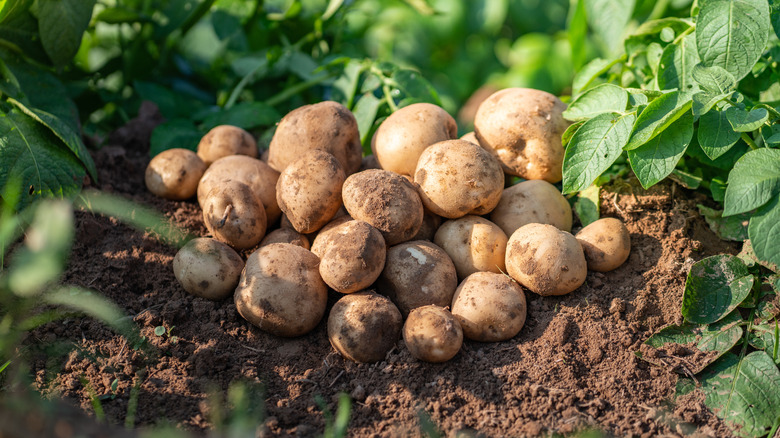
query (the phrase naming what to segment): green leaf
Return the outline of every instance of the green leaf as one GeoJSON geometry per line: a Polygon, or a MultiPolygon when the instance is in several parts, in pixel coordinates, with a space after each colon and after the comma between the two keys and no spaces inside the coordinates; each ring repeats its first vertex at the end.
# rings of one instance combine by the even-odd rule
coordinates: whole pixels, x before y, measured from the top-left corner
{"type": "Polygon", "coordinates": [[[723,215],[728,216],[749,211],[762,206],[778,193],[780,193],[780,150],[774,149],[761,148],[747,153],[738,160],[729,174],[728,185],[725,196],[724,211],[723,215]]]}
{"type": "Polygon", "coordinates": [[[770,34],[769,8],[766,0],[709,0],[702,3],[697,22],[696,34],[698,51],[703,64],[707,66],[720,66],[733,75],[736,80],[740,80],[749,73],[764,51],[770,34]]]}
{"type": "Polygon", "coordinates": [[[157,336],[162,336],[164,335],[166,331],[164,326],[156,326],[154,330],[154,334],[157,336]]]}
{"type": "Polygon", "coordinates": [[[635,149],[628,150],[628,159],[635,174],[643,187],[648,188],[666,178],[674,169],[690,143],[693,136],[693,116],[689,111],[649,141],[635,149]]]}
{"type": "Polygon", "coordinates": [[[731,106],[724,111],[729,122],[735,132],[751,132],[756,130],[761,127],[768,118],[769,114],[767,110],[763,108],[756,108],[750,111],[731,106]]]}
{"type": "Polygon", "coordinates": [[[716,255],[704,259],[694,264],[687,276],[681,311],[685,319],[691,322],[702,324],[709,324],[718,321],[733,311],[750,294],[754,279],[743,262],[737,257],[729,255],[716,255]]]}
{"type": "Polygon", "coordinates": [[[697,168],[692,172],[678,168],[676,168],[669,174],[669,178],[676,183],[690,190],[695,190],[699,188],[703,180],[701,168],[697,168]]]}
{"type": "Polygon", "coordinates": [[[163,151],[174,148],[183,148],[195,151],[199,142],[205,133],[197,129],[191,120],[177,118],[162,123],[156,127],[152,133],[150,141],[150,156],[154,156],[163,151]]]}
{"type": "Polygon", "coordinates": [[[267,104],[262,102],[243,102],[235,105],[228,109],[222,109],[206,117],[203,122],[202,130],[209,130],[219,125],[230,125],[237,126],[246,130],[251,130],[255,128],[272,126],[280,120],[281,116],[274,108],[267,104]]]}
{"type": "Polygon", "coordinates": [[[756,211],[750,220],[748,228],[748,234],[757,258],[761,261],[777,265],[780,265],[780,195],[776,195],[771,200],[756,211]]]}
{"type": "Polygon", "coordinates": [[[608,54],[614,54],[619,47],[623,40],[623,34],[633,12],[635,0],[585,0],[585,7],[588,23],[600,40],[608,50],[608,54]]]}
{"type": "Polygon", "coordinates": [[[410,69],[400,69],[393,74],[392,79],[401,91],[405,93],[407,97],[410,97],[441,106],[441,102],[437,93],[430,83],[418,72],[410,69]]]}
{"type": "Polygon", "coordinates": [[[131,319],[127,318],[119,307],[108,299],[98,294],[88,290],[77,287],[70,286],[67,286],[50,291],[42,296],[43,300],[48,304],[65,307],[81,312],[107,325],[113,329],[118,333],[124,336],[134,344],[140,337],[131,319]]]}
{"type": "Polygon", "coordinates": [[[662,132],[673,123],[689,111],[691,107],[691,95],[675,91],[674,92],[666,93],[652,101],[637,118],[631,138],[624,149],[629,150],[637,148],[646,143],[662,132]]]}
{"type": "Polygon", "coordinates": [[[19,15],[27,13],[29,8],[32,3],[32,0],[2,0],[0,3],[0,24],[19,15]]]}
{"type": "Polygon", "coordinates": [[[583,190],[592,184],[595,179],[612,165],[622,152],[622,148],[628,140],[635,117],[633,113],[623,115],[615,113],[603,113],[585,122],[573,136],[565,152],[564,160],[563,193],[570,193],[583,190]]]}
{"type": "Polygon", "coordinates": [[[631,34],[634,36],[641,36],[658,34],[665,29],[670,28],[678,34],[684,32],[694,24],[688,19],[673,17],[667,17],[659,19],[650,20],[643,23],[631,34]]]}
{"type": "Polygon", "coordinates": [[[770,17],[772,26],[776,35],[780,36],[780,0],[769,0],[770,12],[770,17]]]}
{"type": "Polygon", "coordinates": [[[110,24],[116,24],[133,23],[147,20],[137,12],[123,7],[111,7],[101,10],[95,18],[96,21],[98,21],[110,24]]]}
{"type": "Polygon", "coordinates": [[[722,211],[709,208],[701,204],[696,204],[700,214],[704,217],[710,228],[720,239],[741,242],[748,238],[748,222],[751,216],[747,214],[735,215],[725,218],[722,217],[722,211]]]}
{"type": "Polygon", "coordinates": [[[701,89],[705,92],[716,95],[726,95],[731,92],[736,88],[736,80],[728,71],[718,66],[706,67],[698,63],[693,69],[692,74],[693,80],[698,83],[701,89]]]}
{"type": "Polygon", "coordinates": [[[748,340],[751,346],[757,349],[765,351],[776,364],[780,365],[780,351],[776,352],[777,344],[777,338],[780,337],[780,328],[778,328],[778,323],[776,319],[774,322],[761,325],[752,325],[748,340]]]}
{"type": "Polygon", "coordinates": [[[40,38],[44,48],[55,65],[61,66],[67,64],[76,54],[81,43],[82,36],[89,24],[96,0],[37,0],[40,38]]]}
{"type": "Polygon", "coordinates": [[[379,107],[381,106],[384,101],[376,97],[370,93],[366,93],[358,100],[354,110],[354,114],[358,124],[358,128],[362,144],[366,144],[372,127],[377,115],[379,107]]]}
{"type": "MultiPolygon", "coordinates": [[[[31,14],[26,6],[22,9],[17,9],[16,12],[5,17],[0,25],[0,37],[9,48],[15,51],[44,64],[49,64],[51,61],[44,48],[41,42],[38,27],[38,20],[31,14]]],[[[7,59],[4,52],[2,58],[7,59]]]]}
{"type": "Polygon", "coordinates": [[[577,95],[586,88],[597,78],[608,71],[615,63],[615,61],[611,62],[600,58],[596,58],[584,66],[575,76],[573,80],[572,91],[572,95],[577,95]]]}
{"type": "Polygon", "coordinates": [[[578,121],[592,118],[599,114],[610,112],[615,112],[619,113],[625,111],[628,100],[628,93],[621,87],[610,84],[602,84],[586,91],[574,100],[563,113],[564,118],[573,121],[578,121]]]}
{"type": "Polygon", "coordinates": [[[726,114],[722,111],[710,111],[700,117],[699,122],[697,137],[702,150],[710,159],[714,160],[729,151],[736,143],[740,139],[740,134],[734,131],[727,119],[726,114]]]}
{"type": "Polygon", "coordinates": [[[584,64],[587,54],[585,45],[587,40],[587,19],[585,7],[585,0],[573,0],[573,7],[569,8],[568,27],[568,38],[571,49],[572,66],[576,71],[584,64]]]}
{"type": "Polygon", "coordinates": [[[600,188],[596,185],[592,185],[587,188],[579,192],[573,208],[583,227],[598,220],[600,216],[600,201],[599,196],[600,188]]]}
{"type": "Polygon", "coordinates": [[[562,145],[566,148],[570,141],[573,136],[585,122],[584,121],[581,121],[570,124],[567,128],[562,135],[561,139],[562,145]]]}
{"type": "Polygon", "coordinates": [[[696,48],[696,44],[695,35],[690,34],[676,44],[668,44],[661,55],[658,76],[656,77],[659,89],[678,89],[682,91],[693,92],[698,88],[693,78],[694,67],[699,63],[699,57],[696,48]]]}
{"type": "MultiPolygon", "coordinates": [[[[333,85],[334,91],[338,91],[337,95],[335,100],[339,100],[351,110],[353,105],[356,92],[361,74],[364,70],[364,67],[362,63],[354,59],[350,59],[343,68],[342,74],[334,81],[333,85]]],[[[382,84],[380,82],[377,87],[382,84]]]]}
{"type": "Polygon", "coordinates": [[[344,2],[344,0],[329,0],[328,6],[322,16],[322,21],[326,21],[331,18],[344,2]]]}

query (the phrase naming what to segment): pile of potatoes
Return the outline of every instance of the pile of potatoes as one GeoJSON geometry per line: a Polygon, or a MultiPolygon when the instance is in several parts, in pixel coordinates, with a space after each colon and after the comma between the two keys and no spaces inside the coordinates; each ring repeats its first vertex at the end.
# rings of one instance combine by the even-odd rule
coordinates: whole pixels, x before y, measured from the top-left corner
{"type": "Polygon", "coordinates": [[[253,136],[238,127],[218,126],[203,137],[196,152],[175,148],[153,157],[146,171],[146,186],[156,195],[180,201],[197,196],[210,237],[194,238],[179,251],[173,262],[175,276],[188,293],[217,301],[232,295],[239,315],[262,330],[283,337],[300,336],[314,329],[326,314],[329,293],[339,297],[326,318],[330,342],[343,357],[360,362],[380,362],[401,337],[414,357],[431,362],[449,361],[459,350],[464,338],[485,343],[506,340],[518,334],[527,319],[525,289],[540,295],[562,295],[572,292],[585,282],[587,270],[606,271],[619,267],[629,256],[630,245],[628,229],[617,219],[605,218],[588,225],[572,236],[572,211],[567,200],[553,184],[561,181],[563,150],[560,137],[568,125],[561,115],[566,106],[554,96],[542,91],[515,88],[497,91],[478,108],[474,131],[458,139],[456,121],[440,107],[422,102],[403,107],[384,120],[371,141],[373,155],[363,157],[356,120],[348,109],[333,101],[299,107],[280,120],[267,152],[261,158],[253,136]],[[521,177],[524,181],[507,187],[508,175],[521,177]]]}

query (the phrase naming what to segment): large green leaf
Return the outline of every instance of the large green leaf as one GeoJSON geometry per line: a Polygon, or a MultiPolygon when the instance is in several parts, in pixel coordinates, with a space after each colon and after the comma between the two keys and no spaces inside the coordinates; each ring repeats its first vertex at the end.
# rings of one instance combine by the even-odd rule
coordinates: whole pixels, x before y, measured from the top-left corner
{"type": "Polygon", "coordinates": [[[596,78],[605,73],[614,65],[615,61],[610,61],[600,58],[596,58],[585,65],[575,76],[572,83],[572,95],[576,96],[583,90],[587,88],[596,78]]]}
{"type": "Polygon", "coordinates": [[[615,112],[621,112],[625,111],[628,100],[628,93],[621,87],[610,84],[602,84],[586,91],[574,100],[563,113],[564,118],[573,121],[579,121],[592,118],[602,113],[615,112]]]}
{"type": "MultiPolygon", "coordinates": [[[[39,62],[47,64],[51,62],[42,45],[38,33],[38,21],[29,11],[27,6],[14,8],[14,12],[5,16],[0,24],[0,38],[6,43],[10,43],[10,47],[16,51],[39,62]]],[[[15,2],[11,1],[6,3],[28,3],[26,2],[15,2]]],[[[2,58],[6,58],[5,53],[2,58]]]]}
{"type": "Polygon", "coordinates": [[[614,54],[621,44],[623,40],[623,34],[633,12],[635,0],[585,0],[585,8],[588,22],[590,26],[601,41],[608,50],[610,54],[614,54]]]}
{"type": "Polygon", "coordinates": [[[731,106],[724,111],[730,124],[735,132],[751,132],[760,128],[769,117],[768,111],[764,108],[756,108],[749,111],[733,106],[731,106]]]}
{"type": "Polygon", "coordinates": [[[771,200],[760,208],[757,211],[750,220],[748,228],[748,235],[755,253],[759,260],[777,265],[780,265],[780,194],[774,196],[771,200]]]}
{"type": "Polygon", "coordinates": [[[765,351],[776,364],[780,365],[780,350],[779,346],[776,342],[777,338],[780,338],[780,328],[776,319],[775,319],[773,323],[769,323],[760,325],[755,325],[751,326],[751,331],[748,338],[751,346],[757,349],[765,351]]]}
{"type": "Polygon", "coordinates": [[[631,138],[624,149],[629,150],[637,148],[646,143],[662,132],[673,123],[689,111],[692,104],[690,94],[675,91],[666,93],[652,101],[637,118],[631,138]]]}
{"type": "Polygon", "coordinates": [[[693,80],[698,84],[701,90],[693,95],[693,108],[694,116],[698,117],[708,112],[720,101],[731,95],[736,86],[736,81],[730,73],[718,66],[706,67],[698,63],[693,69],[692,74],[693,80]]]}
{"type": "Polygon", "coordinates": [[[643,187],[648,188],[664,179],[672,172],[690,143],[693,136],[693,118],[692,113],[688,111],[659,134],[638,148],[632,149],[627,152],[632,169],[643,187]]]}
{"type": "Polygon", "coordinates": [[[747,267],[739,258],[729,255],[716,255],[704,259],[694,264],[687,276],[681,312],[685,319],[691,322],[701,324],[709,324],[718,321],[734,310],[750,293],[754,280],[747,267]]]}
{"type": "Polygon", "coordinates": [[[600,216],[600,197],[599,199],[600,187],[594,184],[579,192],[576,200],[574,204],[574,210],[583,227],[598,220],[600,216]]]}
{"type": "Polygon", "coordinates": [[[704,217],[710,228],[720,239],[741,242],[748,238],[748,222],[750,219],[750,215],[746,214],[735,215],[724,218],[721,211],[717,210],[698,204],[697,206],[701,215],[704,217]]]}
{"type": "Polygon", "coordinates": [[[663,50],[659,66],[657,81],[659,89],[678,89],[682,91],[695,92],[698,84],[693,80],[693,75],[694,67],[700,62],[699,57],[696,47],[696,42],[695,35],[690,34],[676,44],[670,44],[663,50]]]}
{"type": "Polygon", "coordinates": [[[766,0],[709,0],[702,3],[697,22],[696,34],[698,51],[703,64],[707,66],[720,66],[733,75],[739,81],[749,73],[765,49],[771,29],[769,8],[766,0]]]}
{"type": "Polygon", "coordinates": [[[700,116],[697,137],[701,148],[710,159],[714,160],[726,153],[736,144],[740,137],[739,133],[735,132],[728,121],[726,114],[722,111],[710,111],[700,116]]]}
{"type": "Polygon", "coordinates": [[[723,215],[727,216],[745,212],[762,206],[780,191],[780,150],[776,149],[761,148],[747,153],[738,160],[729,174],[728,183],[725,196],[724,211],[723,215]]]}
{"type": "Polygon", "coordinates": [[[80,45],[83,34],[89,23],[96,0],[38,0],[36,4],[39,23],[39,30],[41,41],[46,52],[55,64],[61,66],[67,64],[76,54],[80,45]]]}
{"type": "Polygon", "coordinates": [[[366,93],[355,103],[354,113],[358,126],[358,128],[362,144],[367,144],[370,131],[380,107],[385,100],[376,97],[371,93],[366,93]]]}

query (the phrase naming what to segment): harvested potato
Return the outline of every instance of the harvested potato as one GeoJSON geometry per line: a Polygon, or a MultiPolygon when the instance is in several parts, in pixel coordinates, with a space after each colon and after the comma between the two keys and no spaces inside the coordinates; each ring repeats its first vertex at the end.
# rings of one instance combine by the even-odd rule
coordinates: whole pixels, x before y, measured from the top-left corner
{"type": "Polygon", "coordinates": [[[503,229],[507,236],[511,236],[514,231],[527,224],[533,223],[550,224],[564,231],[570,232],[572,228],[572,210],[567,200],[555,186],[543,180],[528,180],[504,189],[502,197],[495,209],[490,214],[490,220],[503,229]]]}
{"type": "Polygon", "coordinates": [[[260,243],[260,247],[265,246],[275,243],[289,243],[306,249],[310,249],[310,243],[307,237],[291,228],[279,228],[267,234],[260,243]]]}
{"type": "Polygon", "coordinates": [[[522,328],[525,322],[527,309],[525,295],[521,287],[505,275],[487,272],[477,272],[465,278],[456,291],[452,303],[452,313],[461,325],[464,336],[472,340],[483,342],[494,342],[506,340],[515,336],[522,328]]]}
{"type": "Polygon", "coordinates": [[[279,122],[274,135],[270,143],[268,163],[271,167],[280,172],[304,153],[311,150],[323,150],[333,155],[341,164],[346,174],[350,175],[358,170],[362,161],[362,149],[356,120],[353,114],[344,106],[332,100],[311,105],[302,106],[290,112],[279,122]]]}
{"type": "Polygon", "coordinates": [[[475,272],[484,271],[499,273],[505,271],[505,255],[508,238],[504,232],[495,224],[481,217],[469,215],[458,219],[448,221],[441,225],[434,237],[434,243],[443,249],[453,261],[459,278],[463,279],[475,272]]]}
{"type": "Polygon", "coordinates": [[[629,257],[631,245],[629,232],[623,222],[614,218],[602,218],[588,225],[578,232],[575,237],[582,247],[587,263],[588,269],[601,272],[611,271],[623,264],[629,257]]]}
{"type": "Polygon", "coordinates": [[[267,220],[262,202],[246,184],[234,181],[229,181],[214,187],[206,196],[202,205],[204,222],[207,229],[218,240],[226,243],[236,249],[245,249],[252,248],[260,242],[265,234],[267,226],[267,220]]]}
{"type": "Polygon", "coordinates": [[[225,244],[210,238],[196,238],[191,240],[178,251],[173,261],[173,269],[175,277],[187,292],[196,296],[212,300],[219,300],[230,296],[235,289],[244,266],[244,260],[231,248],[225,244]]]}
{"type": "Polygon", "coordinates": [[[587,273],[587,266],[582,248],[576,239],[570,233],[563,231],[552,225],[546,224],[528,224],[515,231],[510,237],[507,245],[506,264],[508,274],[521,284],[533,292],[542,295],[562,295],[570,293],[584,283],[587,273]]]}
{"type": "Polygon", "coordinates": [[[449,310],[435,305],[429,305],[413,309],[410,313],[403,326],[403,339],[412,356],[421,360],[435,363],[444,362],[455,356],[461,347],[463,339],[463,333],[459,323],[454,317],[449,310]]]}
{"type": "Polygon", "coordinates": [[[255,140],[250,133],[239,127],[228,125],[221,125],[213,128],[201,139],[197,147],[197,154],[204,162],[208,166],[220,158],[232,155],[245,155],[256,159],[258,155],[258,148],[255,140]]]}
{"type": "Polygon", "coordinates": [[[384,170],[371,169],[349,176],[343,186],[342,194],[344,206],[351,217],[357,220],[365,221],[379,230],[389,246],[409,240],[418,232],[422,224],[424,212],[422,203],[417,191],[412,183],[396,173],[384,170]]]}
{"type": "Polygon", "coordinates": [[[426,208],[437,215],[451,219],[461,217],[468,214],[481,215],[488,213],[498,204],[504,187],[504,175],[499,162],[480,146],[464,140],[449,140],[432,145],[425,149],[421,155],[413,179],[418,185],[419,194],[426,208]]]}
{"type": "Polygon", "coordinates": [[[145,170],[145,184],[149,191],[158,196],[173,200],[185,200],[195,195],[199,181],[207,167],[200,158],[192,151],[180,148],[175,148],[161,152],[152,159],[145,170]]]}
{"type": "Polygon", "coordinates": [[[473,143],[479,145],[479,142],[474,131],[471,131],[467,133],[460,137],[461,140],[468,141],[473,143]]]}
{"type": "Polygon", "coordinates": [[[303,335],[315,328],[325,313],[327,301],[327,287],[320,277],[318,270],[319,260],[317,256],[305,249],[295,245],[283,243],[276,243],[261,248],[250,255],[234,296],[235,304],[240,315],[254,325],[267,332],[277,336],[290,337],[303,335]]]}
{"type": "Polygon", "coordinates": [[[419,158],[424,149],[433,144],[443,141],[457,138],[457,127],[454,118],[439,106],[428,103],[416,103],[397,110],[384,120],[377,130],[375,136],[375,155],[382,169],[394,172],[403,175],[413,175],[419,158]]]}
{"type": "Polygon", "coordinates": [[[474,123],[476,136],[481,146],[490,152],[501,161],[505,172],[529,180],[541,179],[554,183],[561,181],[564,151],[561,140],[562,135],[570,124],[561,116],[566,107],[556,96],[543,91],[524,88],[508,88],[494,93],[478,107],[474,123]]]}
{"type": "Polygon", "coordinates": [[[412,241],[399,244],[388,249],[384,268],[377,282],[377,288],[380,293],[389,297],[398,307],[405,317],[412,309],[426,305],[433,304],[443,307],[450,305],[452,297],[457,286],[457,276],[455,267],[447,254],[444,250],[432,243],[424,241],[412,241]]]}
{"type": "Polygon", "coordinates": [[[370,363],[382,360],[399,339],[403,321],[401,314],[396,306],[387,298],[372,291],[367,291],[343,296],[333,307],[330,311],[327,324],[328,336],[331,344],[341,355],[350,360],[357,362],[370,363]]]}

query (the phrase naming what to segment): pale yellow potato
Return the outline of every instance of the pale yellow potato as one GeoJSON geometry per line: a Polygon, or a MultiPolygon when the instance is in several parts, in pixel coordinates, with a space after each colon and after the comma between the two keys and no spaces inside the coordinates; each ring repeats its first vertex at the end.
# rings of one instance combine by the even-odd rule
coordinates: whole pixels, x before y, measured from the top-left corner
{"type": "Polygon", "coordinates": [[[393,347],[400,337],[403,323],[403,318],[397,307],[387,298],[372,291],[367,291],[343,296],[333,307],[329,314],[327,324],[328,337],[332,346],[344,357],[355,362],[369,363],[381,361],[393,347]]]}
{"type": "Polygon", "coordinates": [[[505,189],[497,206],[490,214],[491,221],[498,225],[509,237],[517,229],[527,224],[533,223],[550,224],[564,231],[570,232],[572,228],[572,210],[567,200],[555,186],[543,180],[531,180],[521,182],[505,189]]]}
{"type": "Polygon", "coordinates": [[[310,249],[310,243],[306,236],[296,231],[292,228],[279,228],[267,234],[260,243],[260,247],[269,245],[275,243],[287,243],[299,246],[305,249],[310,249]]]}
{"type": "Polygon", "coordinates": [[[229,181],[214,187],[206,196],[202,205],[204,222],[205,226],[215,239],[225,243],[238,250],[253,248],[264,238],[267,227],[267,221],[263,204],[251,189],[245,184],[234,181],[229,181]]]}
{"type": "Polygon", "coordinates": [[[455,356],[462,346],[463,333],[459,323],[449,310],[435,305],[429,305],[413,309],[409,314],[404,324],[403,331],[403,339],[412,356],[423,361],[436,363],[448,361],[455,356]]]}
{"type": "Polygon", "coordinates": [[[463,279],[476,272],[483,271],[498,273],[505,271],[505,255],[508,238],[501,228],[487,219],[477,216],[468,215],[458,219],[448,221],[441,225],[435,235],[433,241],[447,253],[453,261],[459,278],[463,279]]]}
{"type": "Polygon", "coordinates": [[[473,143],[479,145],[479,142],[474,131],[470,131],[459,138],[462,140],[468,141],[473,143]]]}
{"type": "Polygon", "coordinates": [[[239,127],[228,125],[221,125],[213,128],[201,139],[197,147],[197,155],[209,166],[215,161],[223,157],[233,155],[245,155],[254,158],[258,158],[258,149],[256,141],[250,133],[239,127]]]}
{"type": "Polygon", "coordinates": [[[618,219],[612,218],[602,218],[588,225],[578,232],[575,237],[582,247],[589,270],[602,272],[612,271],[622,265],[629,258],[631,246],[630,234],[624,223],[618,219]]]}
{"type": "Polygon", "coordinates": [[[199,181],[206,169],[206,165],[195,153],[187,149],[175,148],[161,152],[152,159],[145,170],[145,184],[149,191],[158,196],[173,200],[183,200],[188,199],[195,195],[199,181]]]}
{"type": "Polygon", "coordinates": [[[505,275],[488,272],[477,272],[464,279],[455,292],[452,303],[452,314],[460,324],[465,337],[472,340],[483,342],[496,342],[510,339],[519,333],[525,323],[527,310],[525,295],[522,288],[514,281],[505,275]]]}
{"type": "Polygon", "coordinates": [[[212,300],[218,300],[231,296],[237,285],[244,266],[244,262],[240,255],[226,244],[210,238],[196,238],[191,240],[178,251],[173,260],[173,270],[176,278],[184,289],[192,295],[212,300]]]}

